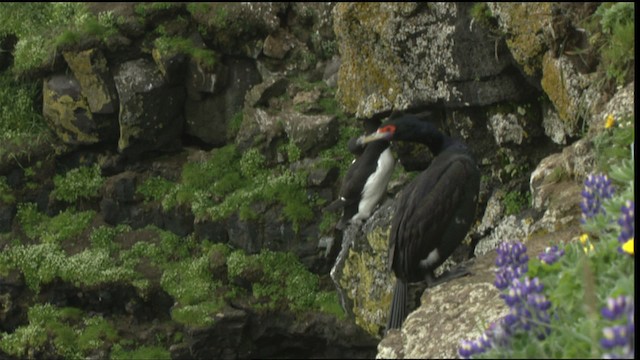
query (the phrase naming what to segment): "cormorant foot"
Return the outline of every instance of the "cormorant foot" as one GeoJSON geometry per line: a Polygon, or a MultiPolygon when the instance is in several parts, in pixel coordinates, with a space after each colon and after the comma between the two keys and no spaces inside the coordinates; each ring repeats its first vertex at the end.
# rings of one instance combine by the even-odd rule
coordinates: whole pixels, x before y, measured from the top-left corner
{"type": "Polygon", "coordinates": [[[473,274],[465,267],[467,266],[459,265],[444,272],[444,273],[437,277],[428,276],[426,279],[427,284],[429,288],[449,281],[460,277],[469,275],[473,274]]]}

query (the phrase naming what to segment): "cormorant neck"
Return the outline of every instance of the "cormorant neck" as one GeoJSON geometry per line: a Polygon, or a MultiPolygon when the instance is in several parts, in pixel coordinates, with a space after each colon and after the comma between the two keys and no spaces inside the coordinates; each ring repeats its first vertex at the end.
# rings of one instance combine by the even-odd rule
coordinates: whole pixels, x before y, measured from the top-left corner
{"type": "Polygon", "coordinates": [[[453,139],[449,137],[430,124],[427,126],[422,127],[417,135],[418,141],[426,145],[433,154],[436,155],[440,153],[455,143],[453,139]]]}

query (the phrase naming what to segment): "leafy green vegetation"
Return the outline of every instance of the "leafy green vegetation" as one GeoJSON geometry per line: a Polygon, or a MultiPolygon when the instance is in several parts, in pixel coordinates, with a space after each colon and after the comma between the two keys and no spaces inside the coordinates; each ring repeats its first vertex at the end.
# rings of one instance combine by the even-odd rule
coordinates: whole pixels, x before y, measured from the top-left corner
{"type": "Polygon", "coordinates": [[[154,346],[142,346],[133,350],[125,350],[120,346],[117,345],[113,347],[116,349],[112,351],[111,356],[111,360],[136,360],[140,359],[169,360],[171,359],[170,352],[162,347],[154,346]]]}
{"type": "Polygon", "coordinates": [[[12,193],[12,191],[7,182],[7,181],[6,177],[2,176],[0,176],[0,202],[3,203],[7,204],[11,204],[15,202],[15,197],[12,193]]]}
{"type": "Polygon", "coordinates": [[[490,28],[492,24],[493,15],[486,2],[478,2],[473,5],[470,10],[470,14],[472,18],[480,24],[485,27],[490,28]]]}
{"type": "Polygon", "coordinates": [[[38,89],[38,82],[18,82],[12,79],[9,74],[5,72],[0,74],[0,141],[3,145],[0,149],[0,158],[10,148],[8,143],[24,144],[30,138],[40,136],[46,129],[42,115],[36,111],[36,101],[38,89]]]}
{"type": "MultiPolygon", "coordinates": [[[[510,288],[503,290],[503,299],[509,299],[512,308],[511,317],[506,317],[489,326],[482,340],[462,343],[460,354],[464,357],[489,358],[625,358],[634,355],[635,333],[633,322],[635,284],[634,257],[634,185],[635,181],[634,162],[629,151],[614,153],[612,160],[600,164],[602,170],[606,169],[608,173],[593,174],[586,179],[582,196],[582,234],[576,234],[576,239],[566,243],[557,242],[528,263],[518,282],[511,282],[510,288]],[[514,299],[519,294],[529,299],[520,312],[515,312],[514,299]],[[526,279],[539,282],[540,286],[525,288],[526,279]],[[514,327],[514,324],[529,324],[530,328],[514,327]],[[533,290],[536,294],[526,295],[533,290]]],[[[597,158],[604,156],[602,152],[617,147],[628,150],[628,142],[633,140],[610,131],[604,131],[599,141],[608,145],[598,148],[597,158]]]]}
{"type": "Polygon", "coordinates": [[[609,174],[612,164],[617,164],[622,160],[628,158],[631,151],[631,147],[634,141],[635,133],[634,118],[626,118],[624,119],[613,120],[618,124],[607,129],[595,137],[593,141],[596,148],[596,158],[597,164],[601,171],[609,174]]]}
{"type": "Polygon", "coordinates": [[[503,203],[505,207],[505,215],[514,215],[519,213],[523,209],[530,206],[531,200],[531,194],[528,192],[524,193],[517,191],[514,191],[506,193],[503,199],[503,203]]]}
{"type": "Polygon", "coordinates": [[[48,304],[36,304],[29,309],[28,315],[29,325],[20,326],[13,334],[0,333],[0,349],[8,354],[19,357],[37,357],[48,347],[53,348],[55,354],[64,358],[73,359],[84,358],[93,351],[102,347],[105,341],[114,341],[117,337],[117,333],[109,321],[100,316],[85,316],[80,309],[72,308],[58,308],[48,304]]]}
{"type": "Polygon", "coordinates": [[[58,175],[53,178],[55,187],[52,196],[56,199],[65,201],[69,203],[73,203],[80,199],[88,199],[97,196],[104,182],[100,167],[97,163],[91,166],[83,166],[70,170],[64,176],[58,175]]]}
{"type": "Polygon", "coordinates": [[[79,234],[89,225],[96,213],[92,211],[77,212],[71,209],[66,210],[53,217],[49,217],[43,214],[38,212],[36,204],[32,203],[20,203],[18,206],[17,217],[26,236],[32,240],[39,240],[44,243],[58,244],[79,234]]]}
{"type": "Polygon", "coordinates": [[[162,11],[173,9],[184,5],[179,3],[169,2],[153,2],[151,3],[140,3],[135,5],[134,10],[136,14],[143,17],[147,17],[151,14],[162,11]]]}
{"type": "Polygon", "coordinates": [[[12,3],[2,2],[0,6],[0,37],[9,34],[17,35],[18,41],[13,52],[14,60],[12,71],[19,76],[46,65],[53,58],[54,54],[59,46],[74,44],[87,37],[94,37],[102,41],[118,33],[115,24],[117,20],[113,14],[107,13],[96,16],[88,11],[85,3],[66,2],[36,3],[12,3]]]}
{"type": "Polygon", "coordinates": [[[237,211],[242,219],[255,219],[259,216],[252,209],[252,205],[257,203],[278,204],[282,206],[282,216],[293,224],[295,230],[301,225],[312,218],[313,214],[311,207],[313,203],[306,193],[306,174],[302,172],[295,173],[283,166],[267,169],[265,157],[255,149],[251,149],[240,155],[233,144],[214,150],[210,158],[201,162],[187,163],[183,168],[180,182],[172,186],[170,182],[157,178],[151,178],[141,184],[137,191],[147,199],[161,202],[164,209],[167,210],[179,205],[189,206],[198,219],[210,219],[214,220],[225,219],[237,211]]]}
{"type": "Polygon", "coordinates": [[[627,83],[629,72],[633,72],[633,67],[635,56],[635,5],[631,2],[617,2],[615,3],[604,3],[600,5],[595,14],[596,17],[600,18],[600,24],[604,38],[601,50],[603,62],[607,77],[614,80],[619,86],[627,83]]]}
{"type": "Polygon", "coordinates": [[[264,250],[255,255],[247,255],[240,252],[234,252],[229,255],[227,264],[230,280],[242,276],[251,276],[257,278],[252,284],[252,295],[259,305],[256,307],[268,310],[286,308],[295,312],[312,310],[321,311],[333,314],[339,317],[345,317],[334,292],[320,291],[318,276],[308,271],[293,254],[286,252],[275,252],[264,250]]]}
{"type": "Polygon", "coordinates": [[[597,52],[600,59],[599,73],[607,80],[616,85],[623,85],[634,79],[635,49],[635,4],[631,2],[609,2],[600,4],[593,15],[584,20],[584,26],[590,34],[589,43],[597,52]]]}
{"type": "Polygon", "coordinates": [[[213,50],[197,47],[191,39],[175,36],[160,36],[154,42],[156,49],[162,54],[172,55],[175,54],[184,54],[189,56],[192,58],[205,69],[213,70],[218,60],[218,56],[213,50]]]}

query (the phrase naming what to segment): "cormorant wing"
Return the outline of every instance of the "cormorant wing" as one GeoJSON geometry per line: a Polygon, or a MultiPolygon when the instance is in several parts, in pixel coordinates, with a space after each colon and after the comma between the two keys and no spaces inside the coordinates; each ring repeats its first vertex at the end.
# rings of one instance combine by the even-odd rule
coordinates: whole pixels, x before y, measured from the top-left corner
{"type": "MultiPolygon", "coordinates": [[[[476,177],[479,178],[477,167],[471,157],[465,153],[451,152],[446,151],[435,158],[433,163],[407,186],[398,204],[397,213],[393,220],[390,239],[390,249],[389,258],[390,264],[396,275],[410,282],[423,280],[424,275],[419,268],[420,261],[424,260],[437,248],[447,241],[458,242],[464,239],[442,239],[450,226],[456,226],[460,206],[464,207],[468,197],[476,177]]],[[[436,256],[434,269],[448,257],[450,253],[436,256]]],[[[459,244],[455,243],[453,248],[459,244]]]]}

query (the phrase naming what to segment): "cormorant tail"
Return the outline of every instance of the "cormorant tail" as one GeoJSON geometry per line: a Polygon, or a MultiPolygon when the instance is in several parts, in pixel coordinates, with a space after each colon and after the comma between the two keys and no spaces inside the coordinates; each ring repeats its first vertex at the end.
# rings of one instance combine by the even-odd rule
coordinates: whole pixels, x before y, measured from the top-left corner
{"type": "Polygon", "coordinates": [[[388,317],[387,328],[386,332],[390,329],[400,329],[404,320],[407,315],[407,298],[408,288],[407,283],[398,278],[397,277],[392,302],[390,308],[390,312],[388,317]]]}

